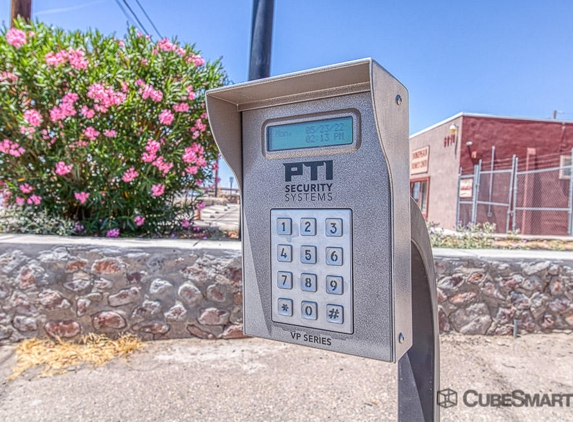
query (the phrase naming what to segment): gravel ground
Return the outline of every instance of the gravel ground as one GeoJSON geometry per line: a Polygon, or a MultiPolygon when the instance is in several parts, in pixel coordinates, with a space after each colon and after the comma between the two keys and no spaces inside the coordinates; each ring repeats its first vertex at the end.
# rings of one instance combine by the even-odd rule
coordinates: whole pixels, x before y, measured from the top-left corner
{"type": "MultiPolygon", "coordinates": [[[[395,420],[396,386],[395,365],[298,346],[256,339],[226,341],[180,340],[151,342],[127,361],[119,359],[97,369],[83,367],[67,373],[49,378],[36,378],[33,373],[27,373],[12,382],[5,381],[15,364],[14,347],[0,347],[0,421],[306,421],[378,421],[395,420]]],[[[449,335],[441,337],[441,389],[450,388],[458,392],[459,405],[441,410],[442,421],[573,421],[573,337],[564,333],[513,338],[449,335]],[[469,407],[463,404],[463,394],[468,390],[486,393],[503,394],[518,390],[528,393],[571,394],[570,406],[516,407],[469,407]]],[[[470,403],[477,399],[470,393],[470,403]]]]}

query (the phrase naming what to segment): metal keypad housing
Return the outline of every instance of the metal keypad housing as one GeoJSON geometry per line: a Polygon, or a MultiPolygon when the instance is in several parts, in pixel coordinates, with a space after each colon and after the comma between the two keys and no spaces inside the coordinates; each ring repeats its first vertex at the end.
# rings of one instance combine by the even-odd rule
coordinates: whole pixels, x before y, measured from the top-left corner
{"type": "Polygon", "coordinates": [[[349,334],[353,332],[353,290],[352,267],[352,211],[348,209],[272,209],[271,214],[271,246],[272,320],[281,323],[349,334]]]}

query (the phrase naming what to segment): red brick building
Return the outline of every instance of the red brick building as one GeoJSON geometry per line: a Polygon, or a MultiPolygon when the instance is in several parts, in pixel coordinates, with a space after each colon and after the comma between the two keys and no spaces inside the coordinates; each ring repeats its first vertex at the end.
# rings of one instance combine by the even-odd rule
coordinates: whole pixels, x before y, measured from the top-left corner
{"type": "Polygon", "coordinates": [[[483,201],[475,209],[476,222],[495,222],[499,232],[506,232],[506,227],[519,229],[521,233],[538,234],[567,234],[571,229],[571,182],[570,169],[573,144],[573,122],[544,119],[526,119],[465,113],[461,113],[410,136],[410,163],[411,193],[420,206],[427,220],[449,229],[456,227],[456,218],[467,223],[472,216],[467,215],[469,207],[458,207],[458,194],[462,203],[474,200],[483,201]],[[474,167],[481,164],[481,178],[473,179],[474,167]],[[464,177],[459,181],[460,168],[464,177]],[[517,164],[513,160],[514,154],[517,158],[517,164]],[[504,208],[500,203],[507,203],[504,208]]]}

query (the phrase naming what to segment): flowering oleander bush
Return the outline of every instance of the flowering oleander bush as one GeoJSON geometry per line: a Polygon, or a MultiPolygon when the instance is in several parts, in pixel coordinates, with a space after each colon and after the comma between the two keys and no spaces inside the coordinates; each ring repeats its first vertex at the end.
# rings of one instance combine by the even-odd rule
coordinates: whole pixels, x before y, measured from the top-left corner
{"type": "Polygon", "coordinates": [[[210,132],[204,103],[204,90],[222,85],[226,80],[219,62],[207,63],[193,47],[165,39],[155,42],[130,28],[124,40],[96,32],[67,32],[38,23],[28,24],[20,20],[15,27],[0,33],[0,195],[7,206],[23,210],[22,215],[30,215],[30,211],[73,221],[78,234],[94,234],[111,237],[171,232],[192,219],[193,209],[202,205],[196,201],[200,187],[213,176],[218,153],[210,132]],[[189,200],[173,202],[179,195],[185,195],[189,200]]]}

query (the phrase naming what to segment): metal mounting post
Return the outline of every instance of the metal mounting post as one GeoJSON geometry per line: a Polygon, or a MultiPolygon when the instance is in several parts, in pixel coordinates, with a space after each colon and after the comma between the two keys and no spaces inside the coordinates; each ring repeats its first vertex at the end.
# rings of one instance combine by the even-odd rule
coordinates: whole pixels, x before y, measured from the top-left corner
{"type": "Polygon", "coordinates": [[[437,294],[432,250],[429,237],[424,219],[415,201],[411,200],[411,252],[413,345],[405,355],[398,361],[398,421],[403,422],[422,422],[439,421],[439,408],[437,404],[437,394],[439,387],[439,333],[437,313],[437,294]]]}

